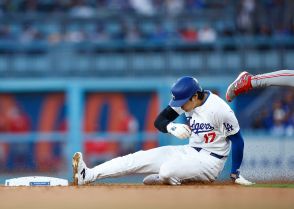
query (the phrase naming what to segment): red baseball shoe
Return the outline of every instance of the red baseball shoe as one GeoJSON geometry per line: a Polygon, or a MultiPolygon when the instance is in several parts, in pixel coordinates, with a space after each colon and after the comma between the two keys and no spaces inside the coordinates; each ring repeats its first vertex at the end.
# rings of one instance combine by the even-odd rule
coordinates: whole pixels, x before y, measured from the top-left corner
{"type": "Polygon", "coordinates": [[[236,80],[232,83],[229,86],[226,93],[226,100],[229,102],[231,102],[234,98],[240,94],[244,93],[252,89],[251,78],[252,80],[252,75],[245,71],[241,72],[243,73],[240,73],[236,80]]]}

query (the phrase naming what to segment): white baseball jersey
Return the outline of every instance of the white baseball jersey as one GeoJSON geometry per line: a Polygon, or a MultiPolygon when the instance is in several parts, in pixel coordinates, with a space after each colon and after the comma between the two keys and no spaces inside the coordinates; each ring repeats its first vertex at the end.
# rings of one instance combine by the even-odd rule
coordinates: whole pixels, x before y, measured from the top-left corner
{"type": "Polygon", "coordinates": [[[185,112],[180,108],[171,107],[179,114],[185,113],[188,123],[192,131],[192,134],[190,138],[189,144],[194,147],[199,147],[211,152],[224,156],[228,155],[230,151],[230,141],[225,137],[236,134],[240,128],[238,122],[234,113],[230,107],[219,97],[208,90],[209,95],[206,100],[201,106],[197,107],[190,112],[185,112]]]}

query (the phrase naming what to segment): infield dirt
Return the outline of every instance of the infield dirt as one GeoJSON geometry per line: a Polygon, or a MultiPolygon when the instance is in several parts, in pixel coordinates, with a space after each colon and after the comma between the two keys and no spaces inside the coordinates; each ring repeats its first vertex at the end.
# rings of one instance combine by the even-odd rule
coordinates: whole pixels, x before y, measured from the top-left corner
{"type": "Polygon", "coordinates": [[[234,185],[200,185],[174,186],[152,186],[136,185],[118,184],[112,185],[106,184],[98,185],[78,187],[73,186],[65,187],[8,187],[0,186],[0,193],[1,209],[47,209],[51,208],[64,209],[119,209],[130,209],[134,208],[143,209],[206,209],[237,209],[253,208],[266,209],[294,209],[294,189],[288,188],[263,188],[245,187],[234,185]]]}

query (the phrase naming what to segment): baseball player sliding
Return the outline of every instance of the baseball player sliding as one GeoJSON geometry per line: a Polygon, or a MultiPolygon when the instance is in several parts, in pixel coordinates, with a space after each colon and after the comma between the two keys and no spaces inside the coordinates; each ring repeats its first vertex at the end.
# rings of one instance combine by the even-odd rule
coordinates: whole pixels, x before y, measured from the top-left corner
{"type": "Polygon", "coordinates": [[[252,89],[270,86],[285,86],[294,87],[294,70],[279,70],[281,71],[276,71],[264,74],[260,74],[254,76],[245,71],[239,74],[239,75],[235,81],[229,85],[229,86],[226,93],[226,101],[231,102],[235,97],[252,89]]]}
{"type": "Polygon", "coordinates": [[[173,97],[169,104],[157,117],[155,124],[156,128],[162,132],[171,134],[183,140],[189,137],[189,144],[177,146],[164,146],[144,151],[140,151],[121,157],[116,158],[99,165],[93,168],[88,168],[83,160],[82,153],[78,152],[73,155],[73,176],[75,185],[81,185],[92,182],[96,180],[111,177],[117,177],[132,174],[151,174],[144,178],[143,183],[147,185],[167,184],[174,185],[179,185],[189,182],[211,182],[215,181],[223,169],[232,144],[232,162],[231,177],[234,183],[242,185],[251,185],[253,183],[243,178],[240,174],[239,169],[242,162],[244,144],[239,125],[234,113],[226,103],[216,95],[208,91],[203,91],[197,80],[192,77],[186,76],[178,79],[171,89],[173,97]],[[179,115],[184,113],[187,120],[187,125],[173,122],[179,115]]]}

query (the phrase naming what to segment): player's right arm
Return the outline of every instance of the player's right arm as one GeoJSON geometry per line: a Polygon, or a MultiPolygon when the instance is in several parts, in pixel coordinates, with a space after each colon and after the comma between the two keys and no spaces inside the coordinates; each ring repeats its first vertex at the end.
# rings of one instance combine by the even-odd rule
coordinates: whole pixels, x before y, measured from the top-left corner
{"type": "Polygon", "coordinates": [[[169,106],[168,106],[163,110],[162,110],[155,120],[154,125],[158,130],[164,133],[169,133],[181,139],[189,138],[191,134],[191,131],[189,127],[185,124],[174,123],[171,121],[174,121],[179,115],[179,113],[171,107],[169,106]]]}

